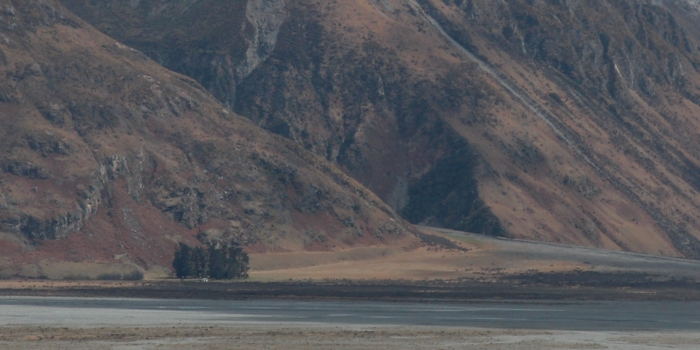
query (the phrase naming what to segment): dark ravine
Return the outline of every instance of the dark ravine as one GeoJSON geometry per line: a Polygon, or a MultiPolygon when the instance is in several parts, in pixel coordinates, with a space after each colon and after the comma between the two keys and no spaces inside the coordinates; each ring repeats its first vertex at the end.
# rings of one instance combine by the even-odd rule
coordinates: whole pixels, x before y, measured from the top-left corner
{"type": "Polygon", "coordinates": [[[474,172],[481,160],[470,146],[458,139],[451,147],[451,154],[439,159],[431,170],[414,183],[410,184],[408,188],[408,203],[400,212],[406,219],[412,222],[431,223],[442,225],[463,231],[486,234],[496,236],[503,236],[507,233],[497,218],[483,201],[479,194],[474,172]]]}

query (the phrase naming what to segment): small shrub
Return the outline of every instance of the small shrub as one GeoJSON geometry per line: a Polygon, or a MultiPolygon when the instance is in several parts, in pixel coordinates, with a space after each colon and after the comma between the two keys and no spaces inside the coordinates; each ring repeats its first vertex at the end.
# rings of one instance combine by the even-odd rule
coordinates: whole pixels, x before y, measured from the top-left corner
{"type": "Polygon", "coordinates": [[[247,278],[249,267],[249,257],[241,248],[238,244],[229,245],[225,244],[211,245],[206,249],[200,247],[192,248],[181,242],[176,248],[172,265],[178,278],[208,278],[220,280],[224,279],[247,278]]]}

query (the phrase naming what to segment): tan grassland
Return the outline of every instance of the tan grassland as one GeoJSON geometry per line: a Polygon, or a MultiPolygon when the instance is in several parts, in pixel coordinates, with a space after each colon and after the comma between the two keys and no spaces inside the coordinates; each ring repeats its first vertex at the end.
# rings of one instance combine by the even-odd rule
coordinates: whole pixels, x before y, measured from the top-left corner
{"type": "Polygon", "coordinates": [[[331,252],[299,252],[251,255],[251,277],[256,280],[266,281],[318,279],[385,280],[424,280],[439,279],[444,280],[465,279],[496,280],[500,276],[530,273],[603,272],[622,273],[635,272],[675,278],[688,278],[700,281],[700,262],[666,257],[656,257],[609,250],[593,249],[552,244],[493,238],[454,231],[422,227],[423,232],[448,239],[458,245],[463,250],[428,247],[409,249],[382,247],[363,247],[331,252]]]}
{"type": "MultiPolygon", "coordinates": [[[[515,258],[500,254],[502,250],[497,241],[481,237],[477,239],[464,236],[451,235],[424,228],[424,232],[451,240],[464,250],[438,248],[429,246],[417,248],[374,246],[350,248],[333,251],[272,253],[251,254],[250,281],[315,280],[332,279],[367,280],[415,280],[434,279],[447,280],[463,278],[486,278],[503,274],[515,274],[535,271],[544,272],[556,272],[593,270],[597,267],[580,262],[554,260],[532,256],[526,259],[515,258]]],[[[117,281],[66,281],[44,280],[0,280],[0,288],[47,288],[75,286],[121,286],[136,285],[140,282],[117,281]]],[[[168,271],[161,268],[155,268],[145,274],[146,280],[161,280],[168,277],[168,271]]],[[[103,267],[93,264],[79,264],[81,274],[87,276],[95,275],[95,271],[102,271],[103,267]]],[[[71,271],[77,271],[73,263],[71,271]]],[[[54,264],[53,269],[59,268],[54,264]]]]}
{"type": "MultiPolygon", "coordinates": [[[[449,249],[439,246],[408,247],[370,246],[315,252],[254,253],[250,255],[250,281],[265,282],[296,280],[404,280],[408,281],[433,280],[477,279],[486,281],[497,280],[503,276],[531,273],[603,272],[622,273],[634,272],[674,278],[687,278],[700,281],[700,262],[689,260],[635,254],[616,251],[595,249],[495,238],[452,231],[422,227],[424,233],[444,238],[456,244],[459,249],[449,249]]],[[[18,289],[37,288],[138,286],[142,282],[116,281],[10,280],[0,280],[0,289],[18,289]]],[[[171,278],[167,269],[157,266],[145,272],[145,281],[163,281],[171,278]]],[[[83,275],[89,276],[102,267],[92,264],[85,264],[80,270],[83,275]]]]}
{"type": "Polygon", "coordinates": [[[394,279],[411,280],[436,279],[481,278],[499,274],[515,274],[536,270],[542,272],[556,272],[594,269],[584,263],[563,262],[559,261],[555,264],[545,260],[533,260],[521,261],[494,256],[499,248],[489,243],[476,242],[473,244],[462,244],[470,249],[466,251],[435,249],[427,247],[407,251],[400,248],[378,247],[365,247],[349,249],[337,252],[301,252],[252,255],[251,277],[256,280],[273,281],[289,279],[302,280],[334,279],[369,280],[373,279],[388,280],[394,279]]]}

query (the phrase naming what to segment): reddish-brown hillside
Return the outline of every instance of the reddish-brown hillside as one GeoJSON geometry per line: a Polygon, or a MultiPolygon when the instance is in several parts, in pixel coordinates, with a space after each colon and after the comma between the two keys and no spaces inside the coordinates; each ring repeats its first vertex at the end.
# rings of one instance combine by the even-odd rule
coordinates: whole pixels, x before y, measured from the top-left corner
{"type": "Polygon", "coordinates": [[[20,1],[0,0],[0,166],[0,274],[61,277],[61,268],[80,262],[96,267],[85,274],[100,273],[99,266],[169,267],[175,243],[220,240],[241,242],[254,251],[329,250],[348,246],[376,244],[413,244],[416,240],[402,220],[376,196],[323,159],[281,137],[268,133],[223,107],[192,79],[167,71],[142,54],[102,34],[73,15],[56,2],[43,0],[20,1]]]}
{"type": "Polygon", "coordinates": [[[697,0],[603,0],[581,1],[480,0],[216,1],[110,1],[62,0],[69,8],[110,35],[129,43],[168,67],[193,77],[238,113],[335,163],[411,221],[486,233],[675,256],[700,258],[700,174],[698,132],[700,125],[700,19],[697,0]]]}

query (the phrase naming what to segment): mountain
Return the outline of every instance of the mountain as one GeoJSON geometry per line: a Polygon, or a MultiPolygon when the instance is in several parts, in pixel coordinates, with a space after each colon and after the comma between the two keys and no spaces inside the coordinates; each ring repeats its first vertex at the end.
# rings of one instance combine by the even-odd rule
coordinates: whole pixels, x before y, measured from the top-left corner
{"type": "Polygon", "coordinates": [[[101,30],[148,55],[162,65],[196,79],[221,102],[239,114],[337,165],[410,221],[489,234],[700,259],[699,193],[700,187],[699,131],[700,121],[700,3],[696,0],[397,0],[297,1],[273,0],[194,1],[120,0],[105,2],[61,0],[68,8],[101,30]]]}
{"type": "Polygon", "coordinates": [[[127,271],[134,268],[169,268],[176,243],[235,241],[253,252],[330,250],[359,245],[420,245],[413,229],[371,192],[326,161],[289,140],[263,130],[224,107],[193,79],[168,71],[138,51],[107,37],[66,10],[59,2],[47,0],[14,1],[0,0],[0,122],[0,271],[0,277],[15,275],[58,278],[83,272],[89,276],[110,271],[127,271]]]}

